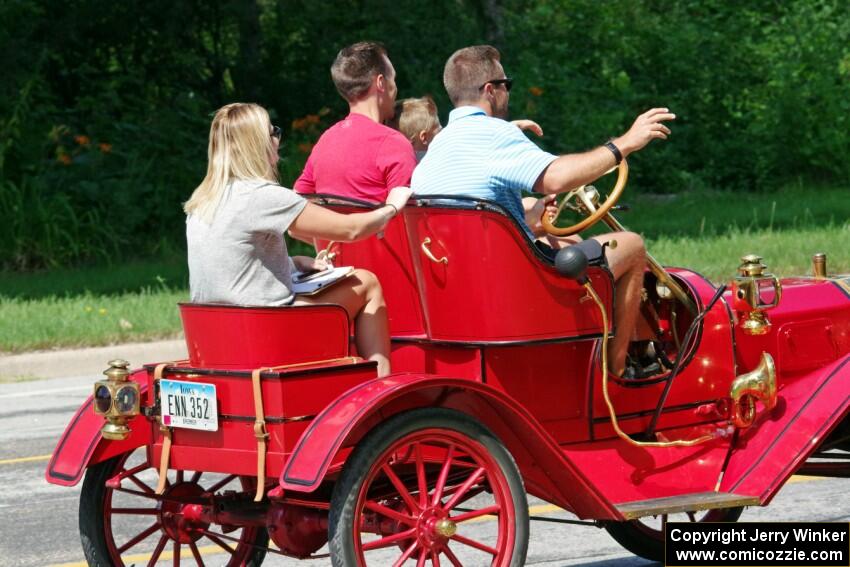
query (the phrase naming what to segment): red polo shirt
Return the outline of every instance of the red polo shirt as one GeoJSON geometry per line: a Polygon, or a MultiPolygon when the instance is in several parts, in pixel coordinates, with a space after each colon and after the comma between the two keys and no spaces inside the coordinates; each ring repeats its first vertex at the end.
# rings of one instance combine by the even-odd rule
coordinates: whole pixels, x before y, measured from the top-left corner
{"type": "Polygon", "coordinates": [[[323,133],[311,152],[304,169],[294,186],[295,191],[302,194],[313,193],[328,193],[373,202],[383,202],[389,190],[397,186],[409,186],[412,173],[417,163],[412,145],[400,132],[378,123],[363,115],[352,113],[323,133]]]}

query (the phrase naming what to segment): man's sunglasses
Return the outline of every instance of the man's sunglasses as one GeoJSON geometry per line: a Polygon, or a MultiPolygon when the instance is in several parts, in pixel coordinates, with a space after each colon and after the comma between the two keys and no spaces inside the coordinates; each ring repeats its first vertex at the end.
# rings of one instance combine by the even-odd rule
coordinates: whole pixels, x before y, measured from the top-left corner
{"type": "Polygon", "coordinates": [[[479,87],[479,91],[485,88],[487,84],[500,85],[505,85],[506,91],[510,92],[512,87],[513,82],[513,78],[506,78],[502,79],[497,79],[488,81],[479,87]]]}
{"type": "Polygon", "coordinates": [[[272,126],[271,137],[281,140],[282,135],[282,131],[280,127],[273,125],[272,126]]]}

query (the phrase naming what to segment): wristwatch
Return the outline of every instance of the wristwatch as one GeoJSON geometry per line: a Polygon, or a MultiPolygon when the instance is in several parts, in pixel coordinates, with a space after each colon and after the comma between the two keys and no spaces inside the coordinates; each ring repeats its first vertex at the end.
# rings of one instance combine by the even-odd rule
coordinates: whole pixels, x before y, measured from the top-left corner
{"type": "Polygon", "coordinates": [[[612,152],[615,158],[616,164],[619,165],[623,159],[623,155],[617,146],[613,142],[609,140],[603,145],[612,152]]]}

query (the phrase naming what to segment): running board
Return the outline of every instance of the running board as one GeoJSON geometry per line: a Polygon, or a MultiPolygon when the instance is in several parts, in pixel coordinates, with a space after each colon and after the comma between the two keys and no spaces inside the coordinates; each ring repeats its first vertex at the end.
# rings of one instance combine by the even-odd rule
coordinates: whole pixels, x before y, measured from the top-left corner
{"type": "Polygon", "coordinates": [[[623,515],[626,520],[630,520],[642,517],[685,512],[759,505],[759,498],[754,496],[745,496],[722,492],[705,492],[699,493],[629,502],[616,505],[617,510],[623,515]]]}

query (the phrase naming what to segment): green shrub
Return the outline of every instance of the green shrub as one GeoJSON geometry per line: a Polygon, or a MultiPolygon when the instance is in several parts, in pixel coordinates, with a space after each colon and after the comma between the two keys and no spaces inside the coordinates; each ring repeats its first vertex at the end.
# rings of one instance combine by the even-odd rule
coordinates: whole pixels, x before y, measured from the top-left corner
{"type": "Polygon", "coordinates": [[[280,179],[288,185],[294,181],[321,131],[348,111],[331,83],[328,69],[339,47],[363,39],[384,40],[396,68],[400,97],[434,94],[444,120],[450,109],[441,79],[444,61],[457,47],[493,42],[502,50],[504,67],[517,80],[511,103],[514,116],[538,120],[547,135],[539,142],[552,152],[583,151],[625,131],[637,114],[657,104],[670,107],[677,115],[671,139],[632,156],[633,187],[652,193],[697,190],[761,191],[796,180],[841,184],[850,176],[850,123],[850,3],[839,0],[754,0],[745,3],[717,0],[662,2],[655,0],[437,0],[433,1],[347,0],[332,3],[217,0],[199,9],[194,3],[151,0],[139,4],[98,0],[25,0],[0,3],[0,187],[1,268],[21,270],[174,251],[184,246],[184,219],[180,207],[204,175],[210,114],[231,101],[260,101],[286,133],[280,179]]]}

